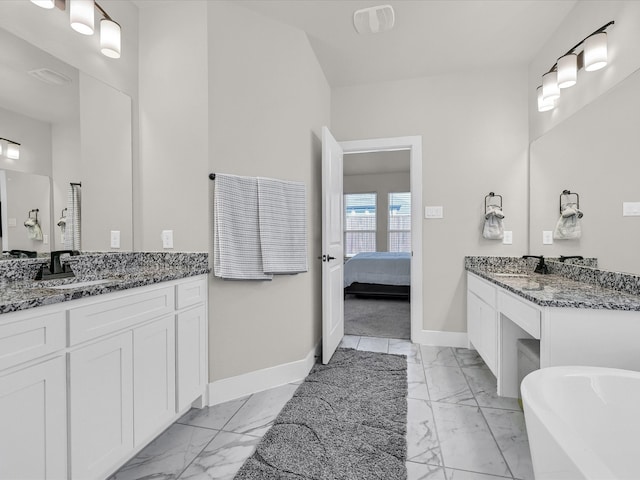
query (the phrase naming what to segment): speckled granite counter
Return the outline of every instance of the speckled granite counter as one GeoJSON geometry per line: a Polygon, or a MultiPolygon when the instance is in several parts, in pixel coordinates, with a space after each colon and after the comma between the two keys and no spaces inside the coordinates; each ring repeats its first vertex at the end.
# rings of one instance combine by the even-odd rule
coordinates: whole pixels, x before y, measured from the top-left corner
{"type": "MultiPolygon", "coordinates": [[[[532,273],[538,260],[513,257],[465,257],[465,269],[515,294],[540,306],[557,307],[640,311],[640,276],[602,271],[593,266],[570,264],[549,261],[548,265],[551,273],[547,275],[532,273]]],[[[586,263],[591,264],[592,259],[587,259],[586,263]]]]}
{"type": "Polygon", "coordinates": [[[4,272],[0,271],[0,314],[6,313],[98,295],[209,273],[208,253],[156,253],[135,252],[131,253],[94,253],[66,258],[62,261],[69,263],[76,277],[54,280],[34,281],[35,273],[42,261],[18,260],[13,261],[7,260],[1,262],[16,262],[13,267],[8,263],[4,267],[4,272]],[[61,290],[50,287],[97,280],[106,280],[108,282],[61,290]]]}

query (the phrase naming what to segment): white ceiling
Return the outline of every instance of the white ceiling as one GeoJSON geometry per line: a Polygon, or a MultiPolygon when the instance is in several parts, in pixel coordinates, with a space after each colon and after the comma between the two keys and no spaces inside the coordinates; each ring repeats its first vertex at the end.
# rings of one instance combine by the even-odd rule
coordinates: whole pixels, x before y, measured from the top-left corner
{"type": "Polygon", "coordinates": [[[305,31],[330,85],[334,87],[420,77],[486,68],[528,64],[578,0],[247,0],[235,0],[235,3],[305,31]],[[358,35],[353,28],[353,12],[358,9],[383,4],[391,4],[395,11],[395,26],[392,30],[378,34],[358,35]]]}
{"type": "Polygon", "coordinates": [[[389,173],[409,173],[410,169],[410,155],[408,150],[402,150],[400,151],[374,152],[366,153],[350,154],[344,155],[343,168],[344,175],[384,174],[389,173]]]}

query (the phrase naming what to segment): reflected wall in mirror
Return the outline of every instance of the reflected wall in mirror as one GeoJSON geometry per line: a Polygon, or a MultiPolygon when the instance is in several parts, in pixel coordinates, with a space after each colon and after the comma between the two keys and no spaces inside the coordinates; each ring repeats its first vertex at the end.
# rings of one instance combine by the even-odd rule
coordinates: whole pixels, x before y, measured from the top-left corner
{"type": "MultiPolygon", "coordinates": [[[[82,183],[82,250],[109,250],[110,230],[121,231],[121,250],[133,250],[132,215],[131,101],[128,96],[46,53],[7,31],[0,29],[0,75],[3,87],[0,91],[0,136],[14,140],[21,144],[20,159],[16,160],[0,157],[0,169],[47,176],[51,178],[52,202],[49,215],[58,215],[67,207],[69,183],[82,183]]],[[[49,245],[42,245],[43,251],[66,248],[60,227],[53,226],[49,245]]]]}
{"type": "Polygon", "coordinates": [[[567,255],[582,255],[586,257],[597,257],[599,267],[606,270],[640,274],[640,258],[636,251],[640,238],[640,216],[623,216],[623,202],[640,202],[640,136],[637,129],[640,124],[640,71],[636,71],[609,91],[532,143],[530,151],[530,253],[552,256],[567,255]],[[559,217],[559,197],[564,189],[580,194],[580,210],[585,214],[581,220],[582,234],[581,239],[567,240],[554,240],[553,245],[542,245],[542,231],[554,230],[559,217]]]}
{"type": "Polygon", "coordinates": [[[34,251],[38,253],[48,252],[50,250],[51,230],[51,180],[47,176],[4,170],[0,170],[0,233],[3,253],[12,250],[19,250],[34,251]]]}

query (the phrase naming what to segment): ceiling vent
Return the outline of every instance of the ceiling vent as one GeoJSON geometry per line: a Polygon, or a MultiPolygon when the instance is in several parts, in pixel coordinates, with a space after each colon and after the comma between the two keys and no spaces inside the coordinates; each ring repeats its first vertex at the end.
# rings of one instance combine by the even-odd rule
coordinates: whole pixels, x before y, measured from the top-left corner
{"type": "Polygon", "coordinates": [[[59,85],[63,85],[71,82],[73,80],[71,78],[63,74],[48,68],[41,68],[39,69],[35,69],[28,72],[32,76],[43,82],[50,84],[59,85]]]}
{"type": "Polygon", "coordinates": [[[355,29],[359,34],[372,33],[379,33],[390,29],[394,26],[395,18],[394,10],[391,5],[381,5],[358,10],[354,12],[353,20],[355,29]]]}

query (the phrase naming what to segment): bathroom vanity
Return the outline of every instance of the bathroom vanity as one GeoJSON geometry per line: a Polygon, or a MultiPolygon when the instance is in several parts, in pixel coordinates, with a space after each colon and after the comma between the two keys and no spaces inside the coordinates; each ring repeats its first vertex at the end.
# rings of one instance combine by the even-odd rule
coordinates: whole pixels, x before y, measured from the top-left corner
{"type": "Polygon", "coordinates": [[[107,477],[147,444],[194,404],[201,407],[208,378],[207,329],[207,261],[198,268],[157,265],[134,269],[99,280],[68,279],[57,285],[30,282],[4,283],[0,306],[0,478],[77,479],[102,479],[107,477]]]}
{"type": "Polygon", "coordinates": [[[497,378],[498,395],[518,397],[517,340],[521,338],[532,338],[540,340],[540,367],[579,365],[611,367],[640,371],[640,358],[637,340],[640,336],[640,296],[557,274],[543,275],[524,270],[498,269],[467,265],[467,322],[470,347],[475,348],[497,378]]]}

